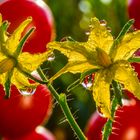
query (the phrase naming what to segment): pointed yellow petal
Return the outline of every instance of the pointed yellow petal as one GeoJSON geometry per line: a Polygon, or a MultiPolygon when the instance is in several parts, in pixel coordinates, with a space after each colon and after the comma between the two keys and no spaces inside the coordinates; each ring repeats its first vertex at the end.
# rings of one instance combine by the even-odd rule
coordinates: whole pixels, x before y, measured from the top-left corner
{"type": "Polygon", "coordinates": [[[70,41],[67,41],[63,42],[52,42],[48,44],[48,47],[51,49],[56,49],[60,51],[62,53],[68,57],[68,64],[52,77],[50,80],[51,81],[55,80],[58,77],[62,74],[67,72],[76,73],[81,73],[91,69],[98,68],[97,62],[98,62],[96,58],[97,58],[97,54],[96,49],[92,50],[88,44],[84,43],[79,43],[75,41],[74,42],[70,41]]]}
{"type": "Polygon", "coordinates": [[[96,59],[97,57],[96,49],[93,49],[93,51],[90,47],[92,46],[86,43],[81,43],[74,41],[75,42],[70,41],[66,41],[64,42],[52,42],[48,44],[48,47],[51,49],[56,49],[60,51],[62,53],[68,57],[69,61],[77,60],[77,59],[81,61],[88,61],[88,63],[90,63],[92,65],[97,65],[96,59]]]}
{"type": "Polygon", "coordinates": [[[37,69],[44,61],[48,59],[49,50],[48,52],[47,50],[47,52],[39,54],[32,54],[25,52],[19,55],[18,60],[18,61],[22,67],[30,72],[31,72],[37,69]]]}
{"type": "Polygon", "coordinates": [[[16,49],[18,44],[19,44],[19,41],[21,37],[21,35],[25,28],[32,20],[33,19],[29,18],[27,19],[20,24],[19,26],[14,32],[7,40],[6,44],[6,48],[8,49],[11,54],[15,52],[16,49]]]}
{"type": "Polygon", "coordinates": [[[77,61],[70,61],[59,71],[52,77],[51,77],[49,81],[51,82],[57,78],[61,75],[67,72],[70,72],[74,74],[75,73],[82,73],[88,70],[93,69],[98,67],[91,65],[87,62],[85,61],[81,61],[77,59],[77,61]]]}
{"type": "Polygon", "coordinates": [[[95,75],[95,78],[93,86],[93,97],[96,103],[97,108],[102,112],[100,113],[103,113],[105,117],[112,119],[111,116],[111,110],[110,95],[110,85],[112,81],[113,77],[112,72],[111,74],[110,70],[104,69],[106,70],[102,70],[98,71],[95,75]]]}
{"type": "Polygon", "coordinates": [[[116,80],[122,84],[123,84],[125,89],[127,89],[131,92],[139,99],[140,99],[140,84],[135,72],[134,71],[131,66],[127,61],[121,61],[113,65],[113,69],[115,69],[116,70],[115,75],[115,80],[116,80]]]}
{"type": "Polygon", "coordinates": [[[29,81],[28,77],[25,76],[15,68],[11,79],[11,83],[13,84],[19,89],[25,90],[27,88],[34,88],[38,85],[36,84],[30,84],[29,81]]]}
{"type": "Polygon", "coordinates": [[[0,74],[0,84],[3,85],[4,85],[6,81],[6,77],[7,73],[2,73],[4,74],[0,74]]]}
{"type": "Polygon", "coordinates": [[[127,33],[124,37],[122,41],[116,48],[115,50],[114,48],[114,53],[113,51],[114,54],[113,59],[114,57],[114,61],[119,60],[123,60],[121,59],[126,60],[128,60],[134,53],[139,47],[140,49],[140,31],[138,31],[131,33],[127,33]]]}
{"type": "Polygon", "coordinates": [[[100,21],[96,18],[92,18],[90,28],[91,26],[91,30],[88,41],[87,43],[94,48],[97,47],[103,49],[108,55],[110,50],[110,49],[113,43],[113,38],[112,36],[107,29],[105,25],[100,24],[100,21]]]}

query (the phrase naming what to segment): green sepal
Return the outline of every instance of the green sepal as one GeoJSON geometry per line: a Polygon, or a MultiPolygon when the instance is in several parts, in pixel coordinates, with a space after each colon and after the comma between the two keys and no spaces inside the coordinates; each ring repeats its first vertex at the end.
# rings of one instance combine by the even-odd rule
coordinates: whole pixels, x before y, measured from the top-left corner
{"type": "Polygon", "coordinates": [[[135,63],[133,62],[139,63],[140,61],[140,57],[134,56],[136,57],[132,57],[127,60],[131,63],[135,63]]]}
{"type": "Polygon", "coordinates": [[[113,87],[116,87],[112,89],[114,89],[114,93],[116,98],[119,105],[122,106],[122,92],[121,85],[117,82],[113,80],[112,83],[113,87]]]}
{"type": "Polygon", "coordinates": [[[10,94],[11,82],[11,78],[13,73],[13,69],[8,72],[7,73],[7,77],[6,81],[4,85],[5,93],[5,98],[10,98],[10,94]]]}
{"type": "Polygon", "coordinates": [[[120,43],[124,36],[129,30],[133,24],[134,23],[134,19],[130,19],[124,26],[119,34],[115,40],[110,50],[110,53],[109,53],[111,57],[112,59],[112,57],[114,53],[113,54],[114,50],[115,48],[116,50],[116,46],[120,43]]]}
{"type": "Polygon", "coordinates": [[[20,41],[18,46],[15,52],[14,56],[18,57],[21,52],[24,45],[26,41],[31,35],[32,33],[35,29],[35,27],[32,27],[23,37],[20,41]]]}
{"type": "MultiPolygon", "coordinates": [[[[112,81],[112,85],[114,90],[114,94],[111,107],[111,117],[114,119],[116,109],[119,104],[120,101],[119,102],[117,93],[120,92],[119,95],[121,93],[121,89],[119,84],[115,81],[112,81]]],[[[108,120],[104,126],[102,133],[103,137],[102,136],[102,140],[108,140],[108,139],[112,132],[112,128],[113,120],[108,119],[108,120]]],[[[123,102],[120,103],[121,105],[122,103],[123,102]]]]}

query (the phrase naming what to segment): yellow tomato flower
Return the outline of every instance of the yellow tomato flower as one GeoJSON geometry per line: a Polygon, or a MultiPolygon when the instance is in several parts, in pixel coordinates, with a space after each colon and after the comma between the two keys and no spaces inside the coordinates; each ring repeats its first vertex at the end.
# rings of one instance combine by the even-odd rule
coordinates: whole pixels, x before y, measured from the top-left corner
{"type": "Polygon", "coordinates": [[[100,108],[100,110],[105,116],[106,117],[112,119],[111,116],[111,110],[110,91],[110,87],[113,80],[117,81],[123,85],[125,89],[127,89],[131,92],[139,99],[140,99],[140,84],[138,79],[128,60],[140,46],[140,31],[137,31],[130,33],[125,34],[120,43],[114,45],[114,40],[111,34],[107,29],[105,25],[99,23],[101,22],[96,18],[91,19],[91,26],[90,24],[91,29],[88,40],[87,42],[66,41],[64,42],[53,42],[49,43],[48,47],[52,49],[56,49],[68,57],[68,63],[57,73],[49,80],[51,81],[55,79],[62,74],[67,72],[78,73],[82,73],[88,71],[92,69],[98,69],[98,70],[95,74],[95,78],[93,84],[93,97],[96,103],[97,108],[100,108]]]}
{"type": "Polygon", "coordinates": [[[18,89],[25,89],[28,87],[34,87],[37,85],[35,84],[30,84],[28,80],[28,77],[24,75],[24,72],[29,73],[33,72],[35,70],[46,60],[47,60],[49,52],[48,51],[41,54],[35,54],[33,55],[27,52],[23,52],[22,54],[22,46],[23,46],[25,41],[29,36],[33,30],[33,27],[30,31],[31,31],[29,35],[29,32],[23,37],[21,39],[21,35],[26,26],[33,20],[30,18],[29,18],[21,23],[18,28],[14,31],[12,35],[9,36],[9,35],[6,30],[7,30],[8,26],[9,23],[6,21],[2,22],[2,17],[0,14],[0,84],[1,84],[4,86],[11,83],[15,85],[18,89]]]}

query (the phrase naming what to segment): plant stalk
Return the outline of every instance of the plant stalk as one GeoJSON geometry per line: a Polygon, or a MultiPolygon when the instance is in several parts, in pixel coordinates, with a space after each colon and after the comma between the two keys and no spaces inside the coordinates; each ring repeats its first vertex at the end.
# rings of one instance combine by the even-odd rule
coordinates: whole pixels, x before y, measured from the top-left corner
{"type": "Polygon", "coordinates": [[[67,103],[66,96],[65,94],[60,94],[60,96],[57,92],[46,77],[40,67],[39,69],[38,67],[37,71],[43,81],[47,81],[49,83],[47,84],[46,84],[49,89],[56,100],[60,105],[63,112],[69,123],[73,130],[76,134],[79,139],[80,140],[87,140],[87,139],[84,134],[81,130],[74,118],[67,103]]]}

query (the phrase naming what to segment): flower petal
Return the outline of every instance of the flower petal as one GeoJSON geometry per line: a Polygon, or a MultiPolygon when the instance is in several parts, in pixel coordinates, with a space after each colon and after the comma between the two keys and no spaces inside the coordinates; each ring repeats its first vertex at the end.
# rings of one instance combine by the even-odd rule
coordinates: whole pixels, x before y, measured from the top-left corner
{"type": "Polygon", "coordinates": [[[6,73],[0,74],[0,84],[3,85],[4,85],[6,81],[7,71],[6,73]]]}
{"type": "Polygon", "coordinates": [[[77,59],[74,61],[70,61],[59,71],[52,77],[51,77],[49,81],[51,82],[57,78],[61,75],[67,72],[70,72],[75,74],[76,73],[82,73],[90,69],[98,68],[95,66],[91,65],[86,61],[81,61],[77,59]]]}
{"type": "Polygon", "coordinates": [[[11,54],[15,52],[16,49],[18,44],[19,44],[19,41],[21,37],[21,35],[25,28],[32,20],[33,19],[29,18],[27,19],[20,24],[19,26],[14,32],[7,40],[6,44],[6,48],[8,49],[11,54]]]}
{"type": "Polygon", "coordinates": [[[113,57],[114,61],[119,60],[123,60],[121,59],[126,60],[127,60],[133,55],[136,50],[140,48],[140,31],[134,31],[136,32],[128,33],[126,34],[119,45],[117,46],[113,53],[115,53],[112,55],[114,55],[113,57]]]}
{"type": "Polygon", "coordinates": [[[97,57],[96,49],[92,49],[91,47],[92,46],[86,43],[81,43],[74,41],[66,41],[64,42],[52,42],[48,44],[48,47],[51,49],[55,49],[59,51],[68,57],[69,61],[72,61],[77,59],[81,61],[86,61],[84,60],[89,61],[87,62],[93,65],[97,65],[96,59],[97,57]]]}
{"type": "Polygon", "coordinates": [[[113,43],[113,38],[112,36],[107,29],[105,25],[100,24],[100,21],[96,18],[92,18],[90,28],[91,26],[91,31],[89,36],[88,41],[87,43],[91,46],[95,48],[96,47],[103,49],[108,55],[110,50],[110,49],[113,43]]]}
{"type": "Polygon", "coordinates": [[[113,65],[113,68],[116,69],[115,76],[115,78],[113,78],[119,82],[124,85],[124,88],[129,90],[131,92],[139,99],[140,99],[140,84],[136,74],[129,63],[126,61],[121,61],[113,65]]]}
{"type": "Polygon", "coordinates": [[[96,73],[95,76],[93,87],[93,97],[96,103],[97,108],[100,109],[101,113],[103,113],[105,117],[112,119],[111,116],[111,110],[110,95],[110,85],[112,81],[114,75],[111,75],[113,74],[109,71],[111,70],[106,69],[105,70],[101,70],[96,73]]]}
{"type": "Polygon", "coordinates": [[[18,89],[25,90],[27,88],[34,88],[38,85],[36,84],[30,84],[29,81],[28,77],[25,76],[19,71],[15,68],[13,72],[12,78],[11,79],[11,83],[15,85],[18,89]]]}
{"type": "Polygon", "coordinates": [[[39,54],[31,54],[27,52],[25,52],[19,55],[18,60],[18,61],[23,68],[30,72],[31,72],[37,69],[44,61],[48,59],[49,51],[47,51],[47,52],[39,54]]]}

